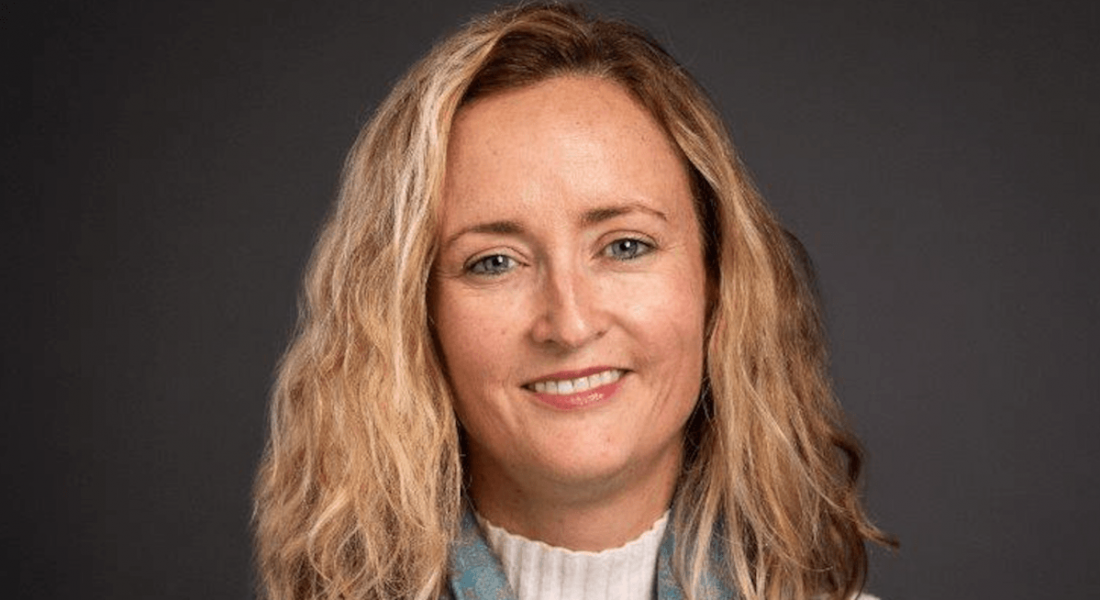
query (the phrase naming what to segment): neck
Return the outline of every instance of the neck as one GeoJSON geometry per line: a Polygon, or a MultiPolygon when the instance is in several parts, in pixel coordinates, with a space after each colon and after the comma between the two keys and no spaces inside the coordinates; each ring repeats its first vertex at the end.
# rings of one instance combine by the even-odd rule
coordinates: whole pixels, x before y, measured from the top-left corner
{"type": "Polygon", "coordinates": [[[497,464],[482,460],[484,454],[471,447],[468,454],[469,494],[477,510],[485,519],[510,532],[551,545],[572,550],[596,552],[621,546],[647,532],[670,506],[682,460],[681,445],[677,445],[644,467],[635,465],[614,475],[589,482],[541,480],[526,473],[515,474],[497,464]]]}

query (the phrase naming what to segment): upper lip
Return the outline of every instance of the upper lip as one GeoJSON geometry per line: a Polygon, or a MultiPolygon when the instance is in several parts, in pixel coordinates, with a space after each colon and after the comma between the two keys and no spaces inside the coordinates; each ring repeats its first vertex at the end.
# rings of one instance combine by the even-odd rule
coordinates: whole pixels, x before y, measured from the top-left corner
{"type": "Polygon", "coordinates": [[[531,385],[537,382],[548,381],[557,381],[577,379],[610,370],[615,370],[626,371],[625,369],[609,366],[598,366],[582,369],[561,371],[548,374],[541,376],[526,383],[525,385],[531,385]]]}

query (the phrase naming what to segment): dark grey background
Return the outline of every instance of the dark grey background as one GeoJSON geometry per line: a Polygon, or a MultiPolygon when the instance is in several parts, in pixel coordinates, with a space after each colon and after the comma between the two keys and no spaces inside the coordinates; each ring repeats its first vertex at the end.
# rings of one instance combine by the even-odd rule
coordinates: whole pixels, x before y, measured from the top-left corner
{"type": "MultiPolygon", "coordinates": [[[[3,65],[0,191],[3,201],[3,516],[3,595],[27,598],[245,598],[250,596],[249,486],[263,442],[266,398],[274,367],[293,323],[298,282],[317,227],[333,195],[343,154],[388,87],[436,38],[493,2],[232,2],[93,2],[0,4],[0,59],[3,65]]],[[[1100,488],[1097,471],[1100,386],[1097,171],[1100,129],[1098,11],[1091,2],[607,2],[597,7],[648,27],[699,77],[717,100],[763,192],[816,258],[827,304],[839,393],[871,454],[867,495],[872,515],[904,542],[899,555],[875,554],[870,589],[888,599],[1100,597],[1100,488]]]]}

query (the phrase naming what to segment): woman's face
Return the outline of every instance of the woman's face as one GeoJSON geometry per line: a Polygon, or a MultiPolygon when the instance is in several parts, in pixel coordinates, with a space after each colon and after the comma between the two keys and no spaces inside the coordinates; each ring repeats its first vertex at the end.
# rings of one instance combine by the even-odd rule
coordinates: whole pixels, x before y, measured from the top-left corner
{"type": "Polygon", "coordinates": [[[703,369],[706,278],[699,229],[685,166],[659,125],[622,87],[591,77],[563,77],[481,99],[459,110],[450,140],[431,302],[434,325],[456,401],[456,412],[467,433],[468,466],[473,477],[526,490],[558,491],[663,476],[674,481],[680,465],[683,428],[698,396],[703,369]]]}

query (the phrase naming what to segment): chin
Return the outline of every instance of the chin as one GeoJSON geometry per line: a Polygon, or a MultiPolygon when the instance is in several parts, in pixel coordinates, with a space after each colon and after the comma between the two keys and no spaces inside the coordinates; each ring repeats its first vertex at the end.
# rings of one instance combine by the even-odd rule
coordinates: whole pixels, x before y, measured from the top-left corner
{"type": "MultiPolygon", "coordinates": [[[[548,460],[541,461],[530,469],[539,472],[543,478],[558,486],[566,486],[578,490],[588,489],[595,490],[631,484],[646,479],[646,475],[660,471],[662,466],[666,466],[668,460],[680,460],[679,445],[673,449],[628,447],[620,443],[616,444],[609,440],[608,445],[602,448],[594,448],[591,443],[580,443],[570,452],[558,452],[548,460]]],[[[620,439],[632,439],[629,435],[620,439]]]]}
{"type": "Polygon", "coordinates": [[[624,457],[592,456],[577,457],[569,462],[559,462],[543,466],[542,470],[548,478],[564,485],[570,484],[588,486],[616,480],[626,473],[631,472],[631,462],[624,457]]]}

